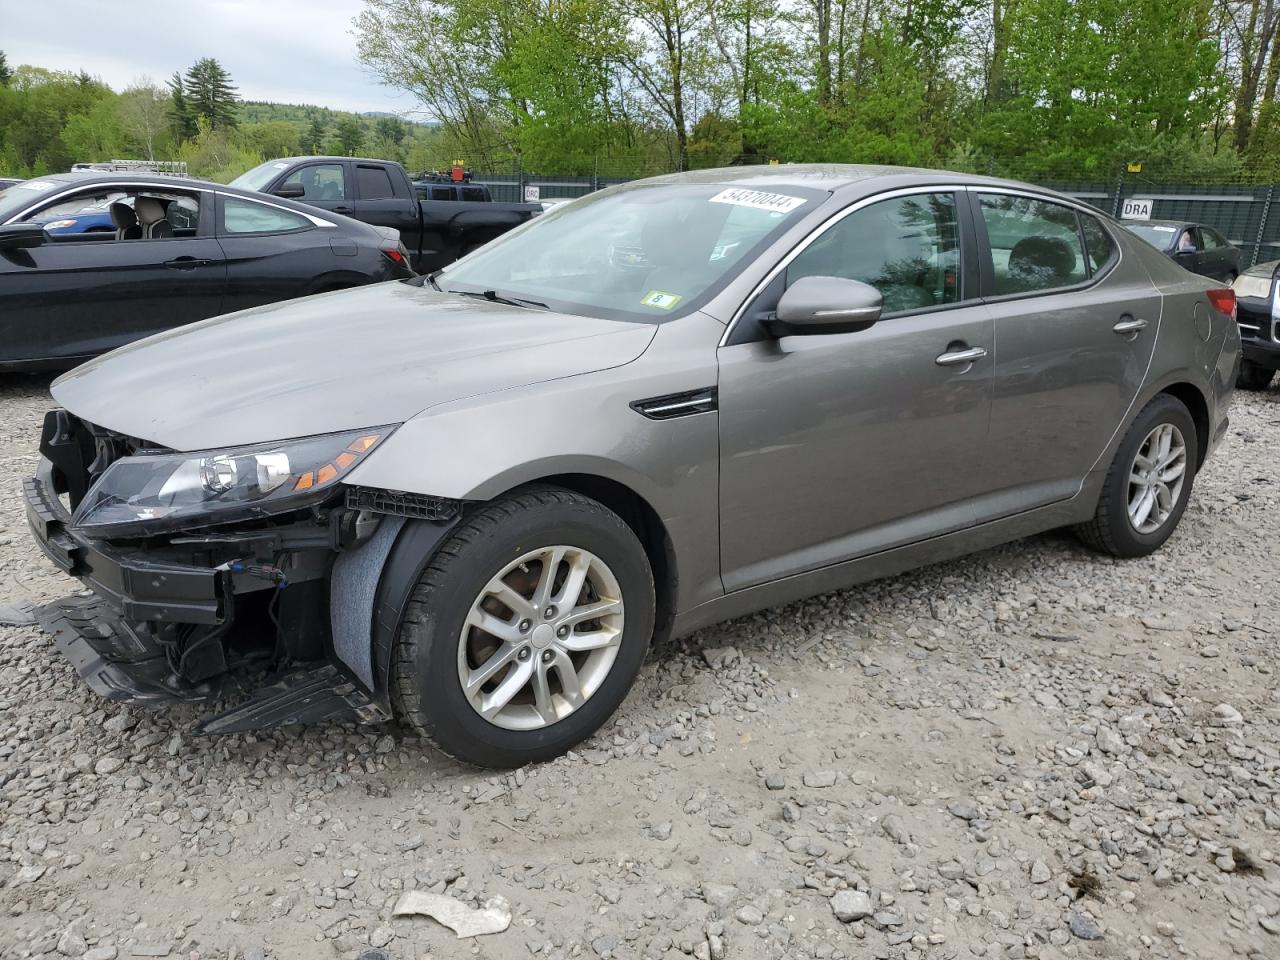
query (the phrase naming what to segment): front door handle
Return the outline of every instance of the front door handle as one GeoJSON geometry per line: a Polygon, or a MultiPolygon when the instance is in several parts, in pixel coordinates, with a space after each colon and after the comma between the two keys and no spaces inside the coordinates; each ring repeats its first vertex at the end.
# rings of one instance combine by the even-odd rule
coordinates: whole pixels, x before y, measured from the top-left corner
{"type": "Polygon", "coordinates": [[[182,256],[165,262],[164,266],[170,269],[187,270],[209,265],[212,261],[205,259],[200,259],[188,256],[182,256]]]}
{"type": "Polygon", "coordinates": [[[987,351],[981,347],[972,347],[944,353],[936,358],[935,362],[939,365],[945,366],[970,364],[987,356],[987,351]]]}
{"type": "Polygon", "coordinates": [[[351,208],[347,206],[336,206],[332,208],[332,212],[340,214],[348,214],[351,212],[351,208]]]}
{"type": "Polygon", "coordinates": [[[1135,318],[1130,318],[1116,323],[1112,328],[1115,333],[1122,335],[1135,334],[1146,328],[1148,324],[1145,319],[1135,318]]]}

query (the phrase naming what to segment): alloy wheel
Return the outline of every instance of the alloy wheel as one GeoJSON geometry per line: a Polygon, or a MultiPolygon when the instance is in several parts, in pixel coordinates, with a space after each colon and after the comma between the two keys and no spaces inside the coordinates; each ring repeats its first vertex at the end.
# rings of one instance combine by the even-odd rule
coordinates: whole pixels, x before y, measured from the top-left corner
{"type": "Polygon", "coordinates": [[[1183,435],[1177,426],[1167,422],[1156,425],[1140,445],[1130,469],[1128,504],[1128,516],[1133,529],[1140,534],[1151,534],[1161,529],[1174,513],[1186,479],[1187,451],[1183,435]]]}
{"type": "Polygon", "coordinates": [[[618,580],[605,562],[595,554],[573,546],[555,545],[529,551],[504,568],[487,583],[471,605],[458,639],[458,675],[466,700],[480,716],[499,727],[514,730],[535,730],[549,726],[581,707],[603,683],[616,659],[623,632],[623,603],[618,580]]]}

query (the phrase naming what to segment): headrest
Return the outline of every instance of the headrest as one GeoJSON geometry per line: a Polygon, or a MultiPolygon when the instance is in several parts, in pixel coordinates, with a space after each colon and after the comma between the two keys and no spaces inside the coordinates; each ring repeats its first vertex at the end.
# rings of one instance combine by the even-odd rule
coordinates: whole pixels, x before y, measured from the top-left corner
{"type": "Polygon", "coordinates": [[[1076,265],[1076,256],[1066,241],[1055,237],[1031,236],[1018,241],[1011,250],[1008,262],[1008,276],[1019,284],[1032,289],[1058,285],[1070,278],[1076,265]]]}
{"type": "Polygon", "coordinates": [[[113,225],[119,230],[128,228],[138,224],[138,219],[133,208],[123,202],[117,201],[110,204],[109,211],[113,225]]]}
{"type": "Polygon", "coordinates": [[[134,208],[139,223],[145,227],[155,223],[165,218],[166,214],[165,206],[158,200],[152,197],[140,196],[135,199],[134,208]]]}

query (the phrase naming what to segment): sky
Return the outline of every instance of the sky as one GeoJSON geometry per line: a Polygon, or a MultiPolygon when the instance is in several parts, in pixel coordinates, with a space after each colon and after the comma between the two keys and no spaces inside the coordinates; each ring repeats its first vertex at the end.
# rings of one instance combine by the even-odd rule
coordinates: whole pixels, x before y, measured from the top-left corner
{"type": "Polygon", "coordinates": [[[145,76],[159,84],[205,55],[214,57],[228,70],[243,99],[312,104],[359,112],[386,111],[423,119],[412,96],[379,84],[358,61],[351,22],[363,7],[360,0],[61,0],[41,3],[36,0],[0,0],[0,45],[10,65],[29,64],[53,69],[86,70],[119,91],[145,76]]]}

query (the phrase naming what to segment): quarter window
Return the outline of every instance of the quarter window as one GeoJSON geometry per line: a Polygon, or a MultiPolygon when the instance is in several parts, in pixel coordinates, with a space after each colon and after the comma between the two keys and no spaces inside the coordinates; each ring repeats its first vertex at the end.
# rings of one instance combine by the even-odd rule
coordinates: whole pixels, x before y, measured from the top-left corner
{"type": "Polygon", "coordinates": [[[1087,270],[1075,210],[1058,204],[1017,195],[979,194],[979,201],[990,244],[996,294],[1001,295],[1039,291],[1075,285],[1087,279],[1087,270]]]}
{"type": "Polygon", "coordinates": [[[954,194],[940,193],[905,196],[873,203],[843,218],[819,237],[787,266],[786,286],[805,276],[833,276],[861,281],[877,288],[882,294],[885,314],[926,309],[960,300],[959,232],[954,194]]]}
{"type": "Polygon", "coordinates": [[[309,220],[294,212],[251,201],[226,196],[224,200],[223,215],[224,232],[231,234],[270,233],[290,232],[312,226],[309,220]]]}
{"type": "Polygon", "coordinates": [[[1091,275],[1100,271],[1112,260],[1116,250],[1116,245],[1108,232],[1096,218],[1087,214],[1080,214],[1080,221],[1087,251],[1091,275]]]}
{"type": "Polygon", "coordinates": [[[347,195],[343,164],[314,164],[305,166],[289,175],[283,185],[300,184],[304,190],[303,201],[336,201],[346,199],[347,195]]]}

